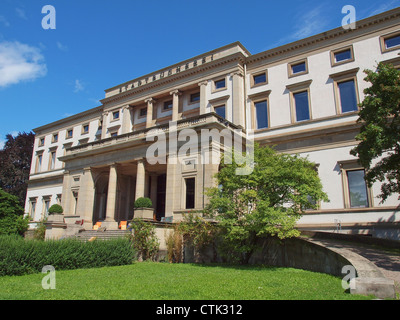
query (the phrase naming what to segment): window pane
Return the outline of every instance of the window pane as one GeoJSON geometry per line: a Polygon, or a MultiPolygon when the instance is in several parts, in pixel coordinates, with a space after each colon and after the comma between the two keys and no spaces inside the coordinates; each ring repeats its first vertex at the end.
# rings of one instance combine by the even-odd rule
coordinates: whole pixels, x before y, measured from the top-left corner
{"type": "Polygon", "coordinates": [[[220,106],[215,108],[215,112],[221,117],[225,119],[225,106],[220,106]]]}
{"type": "Polygon", "coordinates": [[[339,83],[338,83],[340,98],[341,105],[341,109],[343,113],[347,112],[356,111],[357,109],[357,100],[356,95],[355,84],[354,80],[349,80],[351,81],[347,81],[339,83]]]}
{"type": "Polygon", "coordinates": [[[225,88],[225,79],[221,79],[223,80],[215,81],[215,89],[225,88]]]}
{"type": "Polygon", "coordinates": [[[268,128],[268,107],[267,100],[263,101],[262,101],[255,103],[256,119],[256,128],[259,129],[264,128],[268,128]]]}
{"type": "Polygon", "coordinates": [[[303,92],[295,93],[294,95],[296,114],[296,121],[301,121],[308,120],[310,119],[309,106],[308,93],[309,92],[305,91],[303,92]]]}
{"type": "Polygon", "coordinates": [[[364,179],[364,170],[356,170],[354,171],[347,171],[348,185],[349,186],[350,204],[351,207],[368,207],[368,200],[366,183],[364,179]]]}
{"type": "Polygon", "coordinates": [[[261,83],[265,83],[266,81],[266,73],[264,73],[257,75],[253,76],[254,83],[255,85],[261,83]]]}
{"type": "Polygon", "coordinates": [[[352,58],[351,51],[352,50],[348,49],[347,50],[335,53],[335,61],[338,62],[339,62],[351,59],[352,58]]]}
{"type": "Polygon", "coordinates": [[[196,93],[190,95],[190,100],[191,102],[195,102],[200,101],[200,92],[196,93]]]}
{"type": "Polygon", "coordinates": [[[170,101],[164,102],[164,106],[163,109],[165,110],[172,109],[173,104],[172,100],[170,101]]]}
{"type": "Polygon", "coordinates": [[[305,62],[300,63],[295,65],[292,65],[292,73],[294,74],[302,72],[305,72],[306,70],[306,66],[305,62]]]}
{"type": "Polygon", "coordinates": [[[395,36],[390,38],[385,39],[385,43],[386,49],[393,48],[391,47],[399,46],[400,44],[400,35],[397,35],[399,36],[395,36]]]}
{"type": "Polygon", "coordinates": [[[186,209],[191,209],[195,208],[195,178],[187,178],[189,179],[185,179],[186,185],[186,209]]]}

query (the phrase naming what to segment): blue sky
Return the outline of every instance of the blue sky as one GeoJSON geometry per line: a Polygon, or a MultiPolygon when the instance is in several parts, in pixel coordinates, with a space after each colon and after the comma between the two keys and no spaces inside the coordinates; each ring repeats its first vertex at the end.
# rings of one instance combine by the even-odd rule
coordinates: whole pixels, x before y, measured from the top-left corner
{"type": "Polygon", "coordinates": [[[356,19],[359,20],[400,6],[400,0],[320,1],[309,0],[305,1],[231,0],[171,0],[167,1],[155,0],[84,0],[0,0],[0,148],[2,148],[6,133],[29,132],[34,128],[100,105],[99,100],[103,98],[105,89],[233,42],[239,41],[253,54],[338,27],[344,16],[341,11],[344,5],[353,5],[356,10],[356,19]],[[42,20],[46,15],[41,12],[44,5],[52,5],[56,11],[56,29],[42,29],[42,20]]]}

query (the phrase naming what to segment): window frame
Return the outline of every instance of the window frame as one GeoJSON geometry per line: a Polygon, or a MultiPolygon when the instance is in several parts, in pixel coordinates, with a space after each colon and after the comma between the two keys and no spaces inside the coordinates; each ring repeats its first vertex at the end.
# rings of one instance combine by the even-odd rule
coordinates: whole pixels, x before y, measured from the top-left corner
{"type": "Polygon", "coordinates": [[[74,134],[73,130],[74,132],[73,128],[68,128],[70,129],[66,129],[66,135],[65,139],[72,139],[74,134]],[[71,132],[71,136],[69,136],[69,132],[71,132]]]}
{"type": "Polygon", "coordinates": [[[350,189],[347,172],[352,171],[357,171],[364,170],[365,173],[365,168],[358,163],[358,159],[354,160],[338,161],[339,166],[342,179],[343,198],[344,208],[347,209],[374,208],[373,194],[372,189],[368,185],[366,181],[365,183],[368,206],[364,207],[352,207],[351,204],[350,189]]]}
{"type": "Polygon", "coordinates": [[[253,88],[268,84],[268,70],[263,70],[265,71],[258,71],[251,74],[250,75],[250,87],[253,88]],[[260,76],[262,75],[265,75],[265,81],[259,83],[255,83],[255,77],[260,76]]]}
{"type": "Polygon", "coordinates": [[[309,73],[308,60],[307,58],[303,58],[305,59],[298,60],[288,63],[287,68],[288,66],[288,77],[291,78],[307,74],[309,73]],[[304,63],[305,65],[305,70],[300,72],[294,73],[293,72],[293,67],[298,65],[304,63]]]}
{"type": "Polygon", "coordinates": [[[116,110],[112,111],[112,117],[111,121],[119,121],[120,119],[121,114],[120,110],[116,110]],[[116,117],[115,115],[117,114],[118,116],[116,117]]]}
{"type": "Polygon", "coordinates": [[[48,171],[54,170],[56,165],[57,155],[57,148],[53,148],[49,149],[49,158],[48,171]],[[54,155],[54,159],[53,157],[54,155]]]}
{"type": "Polygon", "coordinates": [[[227,78],[225,75],[224,77],[220,77],[213,80],[213,84],[212,89],[213,87],[213,93],[216,92],[222,91],[227,89],[227,78]],[[217,88],[216,84],[221,81],[224,81],[224,87],[218,88],[217,88]]]}
{"type": "Polygon", "coordinates": [[[398,31],[384,35],[381,36],[380,39],[381,52],[384,53],[400,49],[400,44],[396,46],[389,48],[386,47],[386,40],[388,40],[388,39],[400,36],[400,31],[398,31]]]}
{"type": "Polygon", "coordinates": [[[335,102],[336,114],[351,114],[352,112],[356,113],[359,112],[360,97],[357,76],[359,69],[358,67],[356,68],[333,74],[329,76],[333,81],[334,95],[335,102]],[[341,97],[339,88],[339,84],[345,82],[352,80],[354,81],[355,91],[356,97],[357,109],[353,111],[343,112],[342,111],[341,97]]]}
{"type": "Polygon", "coordinates": [[[213,106],[213,113],[214,111],[217,115],[226,120],[227,116],[227,113],[226,104],[224,103],[219,105],[213,106]],[[223,117],[217,113],[219,112],[215,111],[218,109],[221,109],[224,108],[224,112],[225,116],[223,117]]]}
{"type": "Polygon", "coordinates": [[[270,108],[270,103],[269,96],[271,92],[271,90],[267,90],[256,94],[248,95],[248,97],[251,101],[251,127],[256,131],[258,131],[270,129],[271,125],[270,108]],[[267,127],[265,128],[257,128],[257,118],[256,107],[256,103],[262,102],[264,101],[268,102],[267,103],[267,127]]]}
{"type": "Polygon", "coordinates": [[[333,50],[330,52],[331,62],[331,66],[333,67],[356,61],[355,60],[355,57],[354,52],[353,45],[349,45],[351,46],[348,46],[340,48],[333,50]],[[348,59],[337,62],[336,59],[336,54],[342,53],[342,52],[346,51],[349,50],[350,52],[351,57],[348,59]]]}
{"type": "Polygon", "coordinates": [[[192,210],[196,208],[196,176],[185,176],[187,177],[183,177],[184,196],[182,197],[184,202],[183,204],[183,208],[186,210],[192,210]],[[188,195],[187,180],[193,180],[193,208],[188,208],[188,195]]]}
{"type": "Polygon", "coordinates": [[[54,133],[52,136],[52,143],[58,143],[59,139],[59,133],[57,132],[58,133],[54,133]]]}
{"type": "Polygon", "coordinates": [[[290,103],[291,124],[297,123],[299,123],[309,121],[313,119],[312,110],[311,97],[310,88],[312,81],[313,80],[309,80],[289,85],[285,86],[289,92],[290,98],[289,97],[290,103]],[[295,94],[299,93],[303,93],[301,92],[307,92],[308,102],[309,119],[303,120],[298,121],[297,118],[296,107],[295,94]]]}
{"type": "Polygon", "coordinates": [[[90,123],[84,123],[86,124],[82,124],[81,133],[81,135],[84,135],[89,134],[90,127],[90,123]],[[85,130],[85,127],[87,127],[87,130],[85,130]]]}

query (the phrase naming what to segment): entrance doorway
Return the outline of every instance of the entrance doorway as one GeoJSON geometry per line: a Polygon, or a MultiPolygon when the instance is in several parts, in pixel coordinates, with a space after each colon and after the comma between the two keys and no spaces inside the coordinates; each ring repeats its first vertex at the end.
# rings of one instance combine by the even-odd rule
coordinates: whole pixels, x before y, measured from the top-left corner
{"type": "Polygon", "coordinates": [[[165,212],[166,192],[166,174],[162,174],[157,177],[157,191],[156,212],[156,217],[157,221],[158,221],[162,220],[160,219],[165,216],[165,212]]]}

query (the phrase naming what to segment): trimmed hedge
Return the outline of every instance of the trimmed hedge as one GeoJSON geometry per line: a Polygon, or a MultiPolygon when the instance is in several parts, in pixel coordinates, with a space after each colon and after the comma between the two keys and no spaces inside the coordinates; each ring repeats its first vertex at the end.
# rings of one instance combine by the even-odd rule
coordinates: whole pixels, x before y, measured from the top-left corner
{"type": "Polygon", "coordinates": [[[44,265],[51,265],[57,270],[68,270],[82,268],[90,268],[131,264],[134,260],[136,256],[136,251],[133,247],[131,241],[125,238],[115,239],[105,241],[99,240],[89,242],[85,242],[75,239],[51,240],[42,241],[38,240],[26,240],[21,237],[15,236],[0,236],[0,276],[11,275],[20,275],[41,272],[44,265]]]}

